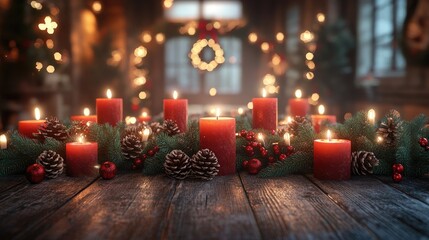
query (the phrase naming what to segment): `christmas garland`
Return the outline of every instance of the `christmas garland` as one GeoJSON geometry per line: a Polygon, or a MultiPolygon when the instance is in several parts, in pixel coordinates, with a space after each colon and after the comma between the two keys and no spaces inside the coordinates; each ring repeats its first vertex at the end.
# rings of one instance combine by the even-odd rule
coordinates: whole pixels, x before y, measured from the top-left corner
{"type": "MultiPolygon", "coordinates": [[[[292,122],[278,130],[273,132],[257,129],[251,129],[251,118],[245,115],[236,118],[237,138],[237,170],[245,170],[260,177],[278,177],[296,173],[311,173],[313,165],[313,141],[318,138],[323,138],[324,130],[329,128],[336,138],[347,139],[352,142],[352,173],[357,174],[368,174],[391,175],[400,172],[407,176],[421,176],[429,172],[429,148],[428,144],[429,130],[426,126],[428,118],[422,114],[411,121],[403,121],[397,111],[392,110],[375,125],[368,122],[365,112],[359,112],[343,123],[334,124],[324,123],[321,133],[316,134],[307,118],[295,118],[292,122]],[[291,134],[290,146],[286,143],[282,135],[287,132],[291,134]]],[[[8,133],[9,144],[8,148],[0,151],[0,176],[23,173],[29,165],[36,163],[48,164],[51,158],[58,162],[65,156],[65,144],[73,141],[77,134],[85,134],[89,141],[98,142],[99,163],[112,162],[121,170],[139,169],[146,175],[153,175],[165,173],[170,176],[181,179],[189,176],[209,180],[217,174],[218,164],[215,155],[209,150],[199,150],[199,126],[197,121],[189,121],[187,132],[181,134],[174,122],[168,120],[161,123],[155,122],[148,125],[126,125],[121,123],[116,126],[92,124],[89,128],[78,122],[63,124],[53,117],[39,131],[37,140],[23,137],[16,131],[8,133]],[[146,143],[132,136],[149,127],[152,133],[146,143]],[[209,168],[208,172],[203,171],[196,158],[202,159],[209,168]]],[[[56,169],[56,173],[61,173],[63,169],[56,169]]]]}

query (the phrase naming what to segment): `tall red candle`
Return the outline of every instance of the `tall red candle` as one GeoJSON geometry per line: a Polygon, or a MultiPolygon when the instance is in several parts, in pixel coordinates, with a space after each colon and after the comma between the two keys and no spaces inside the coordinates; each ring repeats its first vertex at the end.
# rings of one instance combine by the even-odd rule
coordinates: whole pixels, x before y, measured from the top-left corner
{"type": "Polygon", "coordinates": [[[326,180],[346,180],[350,179],[351,171],[351,143],[349,140],[337,139],[332,139],[331,140],[329,136],[328,139],[320,139],[314,140],[314,176],[319,179],[326,180]]]}
{"type": "Polygon", "coordinates": [[[39,108],[35,108],[35,110],[34,111],[36,120],[29,120],[19,121],[18,124],[18,132],[21,133],[19,134],[28,138],[34,138],[33,134],[38,132],[38,130],[42,124],[44,124],[45,121],[43,120],[39,120],[41,115],[40,112],[39,108]]]}
{"type": "Polygon", "coordinates": [[[177,99],[177,93],[175,90],[173,94],[173,99],[164,99],[164,119],[167,120],[167,119],[172,120],[176,122],[181,132],[186,132],[187,128],[188,116],[188,100],[186,99],[177,99]]]}
{"type": "Polygon", "coordinates": [[[83,112],[84,112],[84,115],[77,115],[71,116],[71,120],[74,121],[82,121],[84,123],[90,122],[95,123],[97,122],[97,116],[95,115],[90,115],[90,110],[87,108],[85,108],[83,112]]]}
{"type": "Polygon", "coordinates": [[[302,116],[306,116],[308,112],[310,107],[308,101],[309,100],[305,98],[301,98],[302,96],[302,91],[298,89],[298,90],[295,91],[295,95],[296,97],[297,98],[289,99],[289,112],[292,117],[299,116],[304,117],[302,116]]]}
{"type": "Polygon", "coordinates": [[[103,124],[107,123],[113,126],[114,126],[119,122],[123,121],[123,102],[122,98],[112,98],[112,94],[110,90],[111,89],[107,90],[107,97],[109,98],[98,98],[97,97],[96,102],[97,124],[103,124]]]}
{"type": "Polygon", "coordinates": [[[252,100],[253,104],[253,128],[256,129],[260,128],[267,130],[277,130],[278,114],[278,102],[277,98],[265,98],[266,94],[265,89],[263,91],[263,98],[255,98],[252,100]]]}
{"type": "Polygon", "coordinates": [[[206,118],[200,118],[199,124],[200,128],[200,148],[203,149],[207,148],[214,152],[217,158],[220,165],[219,175],[228,175],[236,173],[236,147],[235,124],[235,118],[219,117],[208,117],[206,118]]]}
{"type": "Polygon", "coordinates": [[[98,163],[98,144],[93,142],[73,142],[66,144],[66,161],[65,159],[66,167],[66,172],[68,176],[76,177],[81,176],[96,176],[98,171],[97,171],[96,167],[98,163]]]}
{"type": "Polygon", "coordinates": [[[315,130],[317,134],[318,132],[319,134],[322,123],[326,121],[330,123],[336,123],[336,116],[334,115],[324,115],[325,109],[323,105],[321,105],[318,107],[319,115],[311,115],[312,125],[315,130]]]}

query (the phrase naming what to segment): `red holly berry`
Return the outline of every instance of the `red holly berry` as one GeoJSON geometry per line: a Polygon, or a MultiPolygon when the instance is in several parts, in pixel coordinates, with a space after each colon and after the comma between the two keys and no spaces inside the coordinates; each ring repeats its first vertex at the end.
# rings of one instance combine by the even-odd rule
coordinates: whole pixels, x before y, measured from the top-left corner
{"type": "Polygon", "coordinates": [[[401,182],[402,180],[402,175],[399,173],[394,173],[392,177],[393,181],[397,183],[401,182]]]}
{"type": "Polygon", "coordinates": [[[247,136],[247,131],[245,130],[241,130],[240,132],[240,136],[245,137],[247,136]]]}
{"type": "Polygon", "coordinates": [[[255,158],[250,160],[249,160],[247,169],[250,175],[251,174],[256,174],[261,170],[262,166],[262,164],[260,160],[255,158]]]}
{"type": "Polygon", "coordinates": [[[295,150],[293,146],[287,146],[287,156],[289,156],[294,153],[295,150]]]}
{"type": "Polygon", "coordinates": [[[100,175],[103,179],[108,180],[113,178],[116,176],[116,172],[117,170],[116,166],[113,162],[107,161],[103,163],[102,163],[99,170],[100,175]]]}
{"type": "Polygon", "coordinates": [[[274,152],[275,155],[279,155],[280,154],[280,150],[279,149],[275,149],[274,152]]]}
{"type": "Polygon", "coordinates": [[[152,149],[156,152],[155,153],[159,152],[160,149],[159,146],[156,146],[152,149]]]}
{"type": "Polygon", "coordinates": [[[283,161],[287,159],[287,158],[286,154],[280,154],[279,159],[281,161],[283,161]]]}
{"type": "Polygon", "coordinates": [[[404,168],[402,164],[396,163],[398,164],[394,164],[393,167],[393,172],[396,173],[402,173],[404,170],[404,168]]]}
{"type": "Polygon", "coordinates": [[[143,161],[141,159],[137,158],[138,159],[134,159],[133,162],[134,165],[139,168],[140,167],[142,167],[143,163],[143,161]]]}
{"type": "Polygon", "coordinates": [[[27,167],[26,172],[26,178],[32,183],[38,183],[42,182],[45,176],[45,171],[44,167],[40,164],[35,163],[27,167]]]}
{"type": "Polygon", "coordinates": [[[149,150],[147,154],[150,156],[154,156],[155,155],[155,151],[152,149],[150,150],[149,150]]]}
{"type": "Polygon", "coordinates": [[[258,142],[253,142],[255,141],[251,142],[248,144],[254,148],[258,147],[258,142]]]}
{"type": "Polygon", "coordinates": [[[419,139],[419,143],[421,147],[425,147],[429,145],[429,142],[427,138],[422,137],[419,139]]]}
{"type": "Polygon", "coordinates": [[[276,133],[276,130],[271,130],[270,134],[271,133],[273,135],[277,134],[276,133]]]}
{"type": "Polygon", "coordinates": [[[253,156],[254,154],[253,147],[251,146],[246,146],[245,149],[246,154],[249,156],[253,156]]]}
{"type": "Polygon", "coordinates": [[[141,157],[142,160],[144,161],[147,157],[147,155],[146,154],[142,154],[141,157]]]}
{"type": "Polygon", "coordinates": [[[266,157],[268,155],[268,151],[264,149],[265,150],[261,151],[261,155],[264,157],[266,157]]]}
{"type": "Polygon", "coordinates": [[[273,150],[276,151],[276,150],[280,150],[280,148],[278,144],[274,144],[273,146],[273,150]]]}
{"type": "Polygon", "coordinates": [[[242,163],[243,170],[244,169],[246,169],[247,171],[249,161],[248,160],[244,160],[242,163]]]}
{"type": "Polygon", "coordinates": [[[259,147],[259,151],[261,152],[266,151],[265,147],[261,147],[263,146],[259,147]]]}
{"type": "Polygon", "coordinates": [[[254,136],[248,135],[246,137],[247,142],[248,141],[253,141],[254,140],[254,136]]]}
{"type": "Polygon", "coordinates": [[[272,156],[271,155],[268,159],[269,163],[274,163],[275,162],[275,158],[272,156]]]}

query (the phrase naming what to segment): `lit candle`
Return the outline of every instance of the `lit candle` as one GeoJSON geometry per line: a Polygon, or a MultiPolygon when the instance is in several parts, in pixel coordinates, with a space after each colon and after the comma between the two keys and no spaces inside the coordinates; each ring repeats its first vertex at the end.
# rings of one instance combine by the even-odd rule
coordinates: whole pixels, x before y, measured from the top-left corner
{"type": "Polygon", "coordinates": [[[141,115],[141,116],[138,117],[138,121],[143,123],[144,122],[150,122],[151,120],[151,116],[149,116],[149,114],[145,111],[143,111],[141,115]]]}
{"type": "Polygon", "coordinates": [[[106,93],[107,97],[108,98],[97,98],[96,101],[96,105],[97,123],[102,124],[108,123],[109,124],[113,126],[115,126],[119,121],[120,123],[123,119],[123,102],[122,98],[112,98],[112,93],[110,89],[108,89],[106,93]]]}
{"type": "Polygon", "coordinates": [[[262,133],[258,133],[257,137],[260,143],[261,141],[263,147],[264,145],[265,147],[265,143],[264,138],[262,133]]]}
{"type": "Polygon", "coordinates": [[[290,146],[290,134],[289,133],[285,133],[283,137],[285,142],[286,146],[290,146]]]}
{"type": "Polygon", "coordinates": [[[375,125],[375,118],[376,114],[374,109],[370,109],[367,114],[367,116],[369,124],[374,125],[375,125]]]}
{"type": "Polygon", "coordinates": [[[256,129],[275,130],[277,129],[278,115],[278,102],[277,98],[266,98],[267,93],[263,88],[262,93],[263,98],[253,98],[252,102],[253,104],[253,128],[256,129]]]}
{"type": "Polygon", "coordinates": [[[219,171],[219,175],[225,175],[234,174],[236,171],[236,147],[235,124],[235,119],[233,118],[215,116],[217,117],[210,117],[200,118],[199,124],[200,128],[200,148],[203,149],[207,148],[214,152],[217,158],[220,165],[219,171]]]}
{"type": "Polygon", "coordinates": [[[289,110],[290,114],[292,117],[299,116],[303,117],[306,116],[309,110],[309,106],[308,99],[304,98],[303,100],[302,95],[302,91],[299,89],[298,88],[295,92],[295,94],[296,98],[290,99],[289,100],[289,110]]]}
{"type": "Polygon", "coordinates": [[[346,180],[350,179],[351,169],[351,143],[349,140],[339,139],[332,139],[330,129],[327,132],[327,139],[318,139],[314,140],[314,176],[319,179],[334,180],[346,180]]]}
{"type": "Polygon", "coordinates": [[[36,107],[34,111],[35,117],[36,120],[31,120],[19,121],[18,126],[18,130],[21,135],[29,138],[33,138],[34,136],[33,134],[38,132],[38,130],[43,123],[45,122],[44,120],[40,120],[41,116],[41,114],[40,109],[36,107]]]}
{"type": "Polygon", "coordinates": [[[143,142],[147,142],[150,135],[150,130],[151,129],[145,128],[142,133],[142,140],[143,142]]]}
{"type": "Polygon", "coordinates": [[[97,116],[95,115],[90,115],[90,109],[88,108],[84,108],[83,113],[83,115],[77,115],[71,116],[71,120],[74,121],[81,121],[86,124],[90,123],[94,123],[97,122],[97,116]]]}
{"type": "Polygon", "coordinates": [[[3,135],[0,135],[0,149],[7,149],[7,139],[5,134],[1,134],[3,135]]]}
{"type": "Polygon", "coordinates": [[[97,171],[96,167],[98,163],[98,144],[95,142],[85,142],[84,136],[80,136],[76,142],[68,143],[66,145],[66,171],[68,176],[76,177],[79,176],[96,176],[98,171],[97,171]]]}
{"type": "Polygon", "coordinates": [[[186,99],[178,99],[178,95],[177,91],[173,91],[173,99],[164,99],[164,119],[167,120],[167,119],[172,120],[176,122],[181,132],[186,132],[187,128],[188,116],[188,100],[186,99]]]}
{"type": "Polygon", "coordinates": [[[334,115],[324,115],[325,111],[325,109],[324,105],[319,105],[318,109],[319,115],[311,115],[312,123],[316,133],[319,133],[321,129],[320,129],[323,122],[336,123],[336,116],[334,115]]]}

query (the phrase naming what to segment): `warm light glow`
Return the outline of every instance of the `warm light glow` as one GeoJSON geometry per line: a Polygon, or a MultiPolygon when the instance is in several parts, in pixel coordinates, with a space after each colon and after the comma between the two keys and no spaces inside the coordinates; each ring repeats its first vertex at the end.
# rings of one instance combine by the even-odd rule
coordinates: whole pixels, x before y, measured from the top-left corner
{"type": "Polygon", "coordinates": [[[37,106],[34,110],[35,118],[36,120],[40,120],[41,116],[41,113],[39,108],[37,106]]]}
{"type": "Polygon", "coordinates": [[[240,109],[239,107],[237,111],[239,115],[242,115],[244,113],[244,109],[240,107],[240,109]]]}
{"type": "Polygon", "coordinates": [[[47,72],[50,73],[54,73],[55,71],[55,67],[51,65],[48,65],[46,69],[47,72]]]}
{"type": "Polygon", "coordinates": [[[84,116],[89,116],[90,114],[90,109],[88,108],[84,108],[83,112],[84,116]]]}
{"type": "Polygon", "coordinates": [[[291,116],[287,116],[286,120],[287,124],[293,123],[292,122],[292,117],[291,116]]]}
{"type": "Polygon", "coordinates": [[[53,34],[55,29],[59,26],[58,25],[55,21],[52,21],[52,18],[50,16],[46,16],[44,19],[44,23],[41,23],[38,25],[39,29],[43,31],[46,30],[48,34],[53,34]]]}
{"type": "Polygon", "coordinates": [[[264,139],[263,134],[262,133],[258,133],[257,138],[259,139],[257,140],[263,141],[264,139]]]}
{"type": "Polygon", "coordinates": [[[314,58],[314,54],[310,52],[308,52],[308,54],[307,52],[305,56],[307,60],[312,60],[314,58]]]}
{"type": "Polygon", "coordinates": [[[325,15],[322,13],[318,13],[317,16],[317,21],[321,23],[323,23],[325,20],[325,15]]]}
{"type": "Polygon", "coordinates": [[[307,63],[307,67],[311,70],[313,70],[315,67],[315,63],[312,61],[308,61],[307,63]]]}
{"type": "Polygon", "coordinates": [[[3,135],[0,135],[0,149],[6,149],[7,147],[7,139],[5,134],[1,134],[3,135]]]}
{"type": "Polygon", "coordinates": [[[81,135],[77,138],[77,142],[81,144],[85,142],[85,139],[83,135],[81,135]]]}
{"type": "Polygon", "coordinates": [[[177,99],[178,97],[178,92],[177,91],[173,91],[173,99],[177,99]]]}
{"type": "Polygon", "coordinates": [[[151,133],[149,128],[145,128],[143,131],[142,136],[142,141],[145,142],[148,140],[150,133],[151,133]]]}
{"type": "Polygon", "coordinates": [[[253,32],[248,35],[249,42],[254,43],[258,40],[258,37],[256,33],[253,32]]]}
{"type": "Polygon", "coordinates": [[[30,6],[31,4],[31,7],[35,9],[40,10],[43,8],[42,4],[36,1],[31,1],[30,6]]]}
{"type": "Polygon", "coordinates": [[[215,96],[217,93],[217,92],[216,88],[211,88],[209,91],[209,95],[211,96],[215,96]]]}
{"type": "Polygon", "coordinates": [[[367,117],[370,124],[374,124],[375,122],[375,118],[376,114],[374,109],[370,109],[367,114],[367,117]]]}
{"type": "Polygon", "coordinates": [[[273,65],[279,65],[281,62],[281,58],[278,54],[274,54],[271,61],[273,65]]]}
{"type": "Polygon", "coordinates": [[[145,91],[141,91],[138,96],[139,96],[140,99],[143,100],[147,98],[147,93],[145,91]]]}
{"type": "Polygon", "coordinates": [[[216,29],[220,29],[221,25],[222,24],[218,21],[216,21],[213,23],[213,27],[216,29]]]}
{"type": "Polygon", "coordinates": [[[261,49],[264,53],[268,52],[270,47],[268,43],[267,42],[263,42],[261,45],[261,49]]]}
{"type": "Polygon", "coordinates": [[[276,81],[276,79],[274,75],[270,74],[266,74],[263,79],[263,84],[268,86],[269,85],[274,85],[276,81]]]}
{"type": "Polygon", "coordinates": [[[267,92],[265,88],[263,89],[262,90],[262,97],[266,98],[265,97],[267,96],[267,92]]]}
{"type": "Polygon", "coordinates": [[[57,61],[61,61],[62,57],[61,53],[57,52],[55,52],[54,55],[54,59],[57,61]]]}
{"type": "Polygon", "coordinates": [[[325,109],[324,105],[319,105],[318,107],[318,111],[320,115],[323,115],[325,113],[325,109]]]}
{"type": "Polygon", "coordinates": [[[160,44],[162,44],[165,40],[165,35],[162,33],[157,33],[155,36],[156,42],[160,44]]]}
{"type": "Polygon", "coordinates": [[[381,136],[377,136],[377,142],[379,143],[383,142],[383,138],[381,136]]]}
{"type": "Polygon", "coordinates": [[[142,36],[143,42],[147,43],[151,42],[152,38],[151,34],[149,33],[143,33],[143,38],[142,36]]]}
{"type": "Polygon", "coordinates": [[[137,86],[141,86],[145,84],[147,80],[146,79],[144,76],[139,76],[141,77],[137,77],[133,80],[135,85],[137,86]]]}
{"type": "Polygon", "coordinates": [[[94,1],[92,5],[92,8],[95,13],[99,13],[102,9],[102,4],[100,2],[96,1],[94,1]]]}
{"type": "Polygon", "coordinates": [[[173,0],[164,0],[163,4],[166,9],[167,7],[167,9],[172,7],[172,6],[174,2],[173,0]]]}
{"type": "Polygon", "coordinates": [[[301,98],[302,96],[302,91],[299,89],[298,88],[295,92],[295,97],[297,98],[301,98]]]}
{"type": "Polygon", "coordinates": [[[313,93],[311,97],[311,100],[315,102],[317,102],[318,101],[320,97],[318,93],[313,93]]]}
{"type": "Polygon", "coordinates": [[[248,109],[252,110],[253,108],[253,102],[248,102],[247,106],[248,108],[248,109]]]}
{"type": "Polygon", "coordinates": [[[147,117],[148,115],[149,114],[145,111],[142,112],[142,117],[147,117]]]}
{"type": "Polygon", "coordinates": [[[144,46],[141,46],[137,47],[134,51],[134,55],[137,57],[144,58],[147,54],[147,50],[144,46]]]}
{"type": "Polygon", "coordinates": [[[305,76],[308,80],[312,80],[314,77],[314,73],[312,72],[307,72],[305,76]]]}
{"type": "Polygon", "coordinates": [[[327,130],[327,137],[328,141],[331,141],[332,137],[331,135],[331,131],[329,130],[327,130]]]}
{"type": "Polygon", "coordinates": [[[190,36],[191,34],[191,36],[195,34],[196,33],[196,29],[193,27],[188,28],[188,31],[187,31],[190,36]]]}
{"type": "Polygon", "coordinates": [[[54,47],[54,43],[52,39],[48,39],[47,38],[46,43],[47,48],[52,49],[54,47]]]}
{"type": "Polygon", "coordinates": [[[220,108],[216,108],[216,118],[218,119],[220,116],[221,112],[220,108]]]}
{"type": "Polygon", "coordinates": [[[313,32],[312,34],[311,32],[307,30],[305,31],[304,32],[300,34],[300,40],[304,42],[304,43],[308,43],[312,41],[314,38],[313,32]]]}
{"type": "Polygon", "coordinates": [[[278,32],[276,35],[276,39],[278,42],[282,42],[284,39],[284,34],[282,32],[278,32]]]}
{"type": "Polygon", "coordinates": [[[134,117],[130,117],[129,120],[130,124],[135,124],[137,121],[138,120],[134,117]]]}
{"type": "Polygon", "coordinates": [[[290,134],[289,133],[285,133],[283,137],[285,141],[285,144],[288,146],[290,146],[290,134]]]}
{"type": "Polygon", "coordinates": [[[36,62],[36,68],[39,72],[43,67],[43,64],[40,62],[36,62]]]}
{"type": "Polygon", "coordinates": [[[110,89],[109,88],[106,92],[106,94],[107,98],[111,99],[112,97],[112,93],[110,89]]]}

